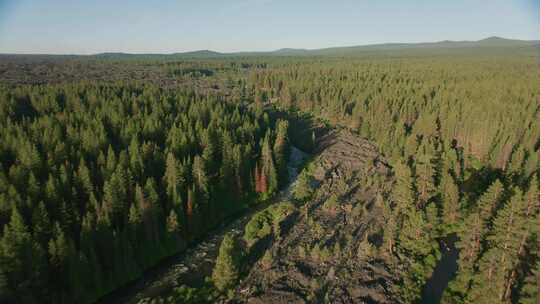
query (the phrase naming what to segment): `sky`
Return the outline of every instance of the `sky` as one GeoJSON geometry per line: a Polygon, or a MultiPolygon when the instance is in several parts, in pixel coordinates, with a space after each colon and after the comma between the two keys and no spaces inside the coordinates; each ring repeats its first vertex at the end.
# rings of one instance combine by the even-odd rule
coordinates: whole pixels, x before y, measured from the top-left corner
{"type": "Polygon", "coordinates": [[[145,0],[0,0],[0,53],[92,54],[104,52],[155,53],[171,53],[207,49],[223,52],[246,51],[267,51],[282,48],[305,48],[309,49],[339,46],[361,45],[391,42],[428,42],[444,40],[477,40],[492,36],[530,40],[540,40],[540,0],[454,0],[450,1],[434,0],[263,0],[145,0]]]}

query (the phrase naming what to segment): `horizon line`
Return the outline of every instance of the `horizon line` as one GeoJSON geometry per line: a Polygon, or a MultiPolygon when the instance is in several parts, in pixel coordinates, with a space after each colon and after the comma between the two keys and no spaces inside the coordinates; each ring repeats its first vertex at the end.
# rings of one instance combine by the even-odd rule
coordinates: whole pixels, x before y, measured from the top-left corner
{"type": "Polygon", "coordinates": [[[220,55],[256,54],[273,53],[284,50],[297,51],[311,51],[324,50],[336,48],[342,48],[363,47],[389,45],[404,45],[427,44],[434,44],[448,42],[462,43],[465,42],[478,42],[490,39],[495,39],[526,42],[540,42],[540,38],[530,39],[523,39],[509,38],[493,35],[477,40],[447,40],[427,41],[405,42],[395,42],[390,41],[386,42],[361,44],[337,45],[314,48],[297,48],[285,47],[269,50],[251,51],[247,50],[231,51],[217,51],[209,49],[197,49],[184,51],[162,52],[136,52],[113,51],[114,50],[91,53],[39,53],[24,52],[16,53],[4,53],[0,52],[0,55],[4,56],[8,55],[25,56],[80,56],[89,57],[108,54],[133,55],[177,55],[201,52],[208,52],[220,55]]]}

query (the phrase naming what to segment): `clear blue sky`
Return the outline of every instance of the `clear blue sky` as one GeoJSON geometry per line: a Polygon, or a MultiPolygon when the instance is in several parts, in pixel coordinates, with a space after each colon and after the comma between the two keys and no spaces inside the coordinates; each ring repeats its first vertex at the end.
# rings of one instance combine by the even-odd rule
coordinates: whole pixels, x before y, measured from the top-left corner
{"type": "Polygon", "coordinates": [[[226,51],[271,50],[281,48],[317,48],[333,46],[358,45],[387,42],[418,42],[447,40],[478,40],[492,35],[520,39],[540,39],[540,0],[429,0],[394,0],[324,0],[174,0],[155,1],[93,0],[0,0],[0,53],[67,53],[84,54],[111,51],[140,53],[149,52],[167,53],[203,49],[226,51]]]}

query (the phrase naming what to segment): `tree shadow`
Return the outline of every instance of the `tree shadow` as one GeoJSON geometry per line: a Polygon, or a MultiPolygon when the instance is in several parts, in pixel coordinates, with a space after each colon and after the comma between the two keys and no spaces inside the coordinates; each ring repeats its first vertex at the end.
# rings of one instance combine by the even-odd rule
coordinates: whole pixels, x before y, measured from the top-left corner
{"type": "Polygon", "coordinates": [[[486,166],[478,169],[472,168],[467,169],[465,174],[465,178],[461,186],[464,193],[468,193],[470,201],[474,202],[479,198],[494,181],[498,179],[501,180],[504,178],[504,174],[501,168],[494,168],[490,166],[486,166]]]}

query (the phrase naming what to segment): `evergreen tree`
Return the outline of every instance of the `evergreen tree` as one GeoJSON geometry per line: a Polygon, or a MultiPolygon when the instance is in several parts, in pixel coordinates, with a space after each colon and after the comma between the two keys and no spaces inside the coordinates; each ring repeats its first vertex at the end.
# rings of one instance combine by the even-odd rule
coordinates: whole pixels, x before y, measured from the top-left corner
{"type": "Polygon", "coordinates": [[[9,224],[5,226],[2,239],[0,245],[0,267],[7,279],[9,288],[15,296],[21,296],[25,293],[30,292],[29,288],[30,282],[26,281],[30,278],[26,263],[32,263],[31,258],[30,234],[26,225],[19,211],[14,207],[12,211],[9,224]]]}
{"type": "Polygon", "coordinates": [[[381,195],[377,195],[377,200],[382,209],[382,216],[386,224],[383,230],[383,248],[384,252],[390,255],[394,254],[395,250],[395,245],[398,234],[398,227],[396,211],[390,207],[390,202],[384,201],[381,195]]]}
{"type": "Polygon", "coordinates": [[[436,190],[434,180],[435,173],[431,158],[429,154],[421,153],[418,157],[415,163],[415,183],[417,191],[418,199],[417,205],[421,208],[426,205],[431,199],[434,195],[436,190]]]}
{"type": "Polygon", "coordinates": [[[168,217],[167,218],[167,231],[172,234],[175,234],[179,232],[180,228],[179,222],[178,221],[178,217],[175,211],[173,210],[171,210],[168,217]]]}
{"type": "Polygon", "coordinates": [[[462,302],[469,291],[472,278],[475,272],[478,259],[483,250],[483,245],[485,241],[489,223],[503,195],[503,184],[497,179],[479,199],[475,207],[475,211],[466,218],[458,234],[460,240],[456,245],[460,250],[458,265],[458,271],[455,278],[449,285],[443,298],[443,302],[451,303],[462,302]]]}
{"type": "Polygon", "coordinates": [[[519,262],[523,263],[523,259],[527,259],[525,257],[527,246],[530,241],[534,241],[533,234],[540,232],[539,228],[540,208],[540,192],[538,186],[538,181],[536,175],[534,175],[529,184],[528,190],[525,194],[522,209],[520,213],[519,225],[518,229],[519,229],[518,235],[520,235],[519,244],[517,251],[517,265],[512,269],[509,277],[506,282],[506,289],[503,296],[503,299],[510,299],[512,290],[517,279],[519,267],[519,262]]]}
{"type": "Polygon", "coordinates": [[[167,196],[169,200],[170,206],[179,204],[181,201],[181,194],[180,192],[184,179],[181,173],[180,166],[177,161],[173,154],[170,151],[167,155],[165,171],[165,174],[163,178],[166,186],[166,190],[167,196]]]}
{"type": "Polygon", "coordinates": [[[181,243],[180,242],[180,226],[176,212],[173,210],[171,210],[167,218],[166,223],[166,229],[168,233],[168,238],[171,245],[170,245],[172,249],[172,252],[176,252],[180,247],[181,243]]]}
{"type": "Polygon", "coordinates": [[[278,120],[277,124],[276,137],[274,143],[273,149],[273,153],[275,157],[275,165],[279,182],[280,187],[286,184],[288,177],[287,165],[288,155],[288,135],[287,137],[288,129],[288,122],[284,120],[278,120]]]}
{"type": "Polygon", "coordinates": [[[526,277],[524,286],[522,287],[521,294],[521,298],[519,303],[524,304],[535,304],[540,302],[540,260],[537,260],[535,265],[530,274],[526,277]]]}
{"type": "Polygon", "coordinates": [[[270,134],[266,132],[266,135],[262,144],[261,153],[261,161],[262,165],[260,181],[261,185],[260,189],[262,193],[272,194],[277,190],[278,186],[278,178],[276,169],[273,157],[273,153],[270,147],[270,134]]]}
{"type": "Polygon", "coordinates": [[[395,168],[396,182],[392,191],[392,196],[393,200],[396,204],[396,208],[399,214],[401,214],[410,207],[415,205],[415,201],[412,174],[410,169],[405,163],[401,162],[396,164],[395,168]]]}
{"type": "Polygon", "coordinates": [[[442,206],[442,210],[443,224],[451,226],[457,224],[460,217],[460,211],[459,213],[460,205],[459,190],[452,176],[447,172],[443,172],[442,178],[440,184],[440,189],[442,206]]]}
{"type": "Polygon", "coordinates": [[[58,223],[56,223],[54,230],[55,237],[49,241],[48,251],[49,255],[50,277],[55,278],[55,282],[53,285],[53,298],[56,303],[64,303],[69,301],[71,295],[69,293],[72,282],[68,281],[69,265],[69,260],[73,253],[70,245],[58,223]]]}
{"type": "Polygon", "coordinates": [[[311,183],[311,178],[308,173],[304,170],[300,174],[297,179],[296,182],[294,189],[294,198],[300,201],[304,201],[310,198],[313,192],[312,186],[311,183]]]}
{"type": "Polygon", "coordinates": [[[516,267],[519,261],[518,251],[521,238],[520,228],[523,223],[520,213],[524,204],[523,193],[518,189],[514,189],[515,193],[510,200],[497,214],[493,222],[493,228],[492,232],[488,238],[490,246],[486,253],[482,257],[479,261],[478,267],[479,271],[474,275],[471,290],[467,296],[470,301],[474,301],[478,303],[500,303],[506,300],[506,291],[511,271],[516,267]]]}
{"type": "Polygon", "coordinates": [[[238,245],[236,241],[232,235],[226,234],[223,239],[221,244],[212,275],[212,279],[217,289],[223,292],[233,287],[239,276],[240,258],[241,258],[238,245]]]}
{"type": "Polygon", "coordinates": [[[209,179],[207,175],[205,165],[202,158],[198,156],[195,156],[193,163],[193,177],[194,181],[197,186],[197,188],[201,190],[204,194],[208,194],[209,192],[209,179]]]}
{"type": "Polygon", "coordinates": [[[43,202],[40,202],[37,208],[35,208],[33,214],[32,213],[33,233],[34,239],[38,240],[41,245],[44,246],[48,244],[48,240],[51,238],[52,232],[52,227],[48,213],[43,202]]]}

